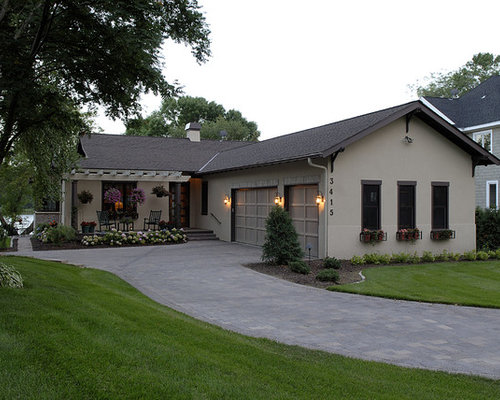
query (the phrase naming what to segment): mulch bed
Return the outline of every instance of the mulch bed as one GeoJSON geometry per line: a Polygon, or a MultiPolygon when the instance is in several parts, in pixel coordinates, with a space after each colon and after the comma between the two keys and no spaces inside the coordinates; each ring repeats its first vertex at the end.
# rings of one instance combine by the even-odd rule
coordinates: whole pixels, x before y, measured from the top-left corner
{"type": "Polygon", "coordinates": [[[58,244],[48,243],[44,243],[37,239],[32,236],[31,241],[33,251],[60,250],[88,249],[103,248],[114,248],[135,247],[156,246],[180,244],[183,242],[177,243],[172,243],[150,244],[124,244],[120,246],[114,246],[103,244],[92,246],[88,246],[81,244],[81,240],[74,241],[58,244]]]}
{"type": "Polygon", "coordinates": [[[12,246],[11,248],[1,249],[0,248],[0,252],[7,252],[18,251],[18,238],[14,238],[13,240],[12,238],[12,246]]]}
{"type": "MultiPolygon", "coordinates": [[[[336,284],[332,282],[322,282],[315,279],[318,272],[324,269],[322,260],[312,260],[309,265],[311,270],[311,274],[305,275],[293,272],[285,265],[271,265],[264,263],[258,263],[246,264],[244,266],[259,272],[273,276],[296,283],[321,288],[326,288],[336,284]]],[[[359,272],[368,268],[381,267],[378,265],[352,265],[349,260],[341,260],[341,268],[338,270],[340,279],[339,284],[345,284],[359,282],[361,279],[359,272]]]]}

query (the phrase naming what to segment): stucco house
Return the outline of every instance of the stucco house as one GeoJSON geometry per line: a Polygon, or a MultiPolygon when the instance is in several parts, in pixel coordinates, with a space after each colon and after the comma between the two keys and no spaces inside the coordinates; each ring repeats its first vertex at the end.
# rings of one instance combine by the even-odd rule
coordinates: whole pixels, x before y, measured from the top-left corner
{"type": "MultiPolygon", "coordinates": [[[[500,76],[493,76],[459,98],[422,97],[421,101],[434,111],[449,123],[453,125],[466,134],[494,155],[500,156],[500,76]]],[[[475,181],[476,187],[476,205],[483,208],[498,208],[500,204],[499,195],[500,167],[496,165],[476,167],[475,181]]]]}
{"type": "Polygon", "coordinates": [[[475,248],[475,197],[474,174],[478,165],[500,165],[500,160],[420,101],[409,103],[322,126],[258,142],[199,141],[199,124],[188,124],[186,139],[97,135],[80,139],[80,151],[84,156],[78,168],[69,174],[63,184],[62,223],[77,226],[83,220],[95,220],[96,211],[106,207],[103,197],[104,190],[111,185],[119,185],[125,192],[131,187],[142,187],[148,196],[145,203],[137,208],[139,218],[138,227],[151,210],[162,210],[163,219],[172,218],[180,225],[212,230],[222,240],[261,245],[265,236],[265,220],[271,208],[277,203],[290,213],[304,249],[311,248],[311,256],[345,258],[373,251],[385,253],[399,252],[448,251],[461,252],[475,248]],[[399,240],[398,230],[419,228],[421,234],[415,241],[399,240]],[[172,194],[166,198],[157,198],[149,193],[158,182],[167,187],[172,194]],[[83,205],[78,203],[77,194],[84,189],[93,192],[94,202],[83,205]],[[363,229],[381,232],[376,244],[365,243],[363,229]],[[435,240],[441,231],[454,232],[449,240],[435,240]]]}

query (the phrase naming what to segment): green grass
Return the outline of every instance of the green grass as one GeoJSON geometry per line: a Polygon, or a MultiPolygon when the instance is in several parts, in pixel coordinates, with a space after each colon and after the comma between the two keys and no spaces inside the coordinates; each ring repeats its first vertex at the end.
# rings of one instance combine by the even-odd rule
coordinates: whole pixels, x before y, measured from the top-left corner
{"type": "Polygon", "coordinates": [[[330,354],[243,336],[193,319],[154,302],[112,274],[92,269],[84,269],[63,264],[18,257],[0,257],[0,261],[13,265],[23,274],[25,289],[0,289],[0,398],[47,399],[101,398],[114,399],[132,398],[205,399],[460,399],[498,399],[500,395],[500,382],[477,377],[403,368],[380,363],[361,361],[330,354]]]}
{"type": "Polygon", "coordinates": [[[500,308],[500,261],[454,262],[438,263],[419,265],[391,266],[363,270],[366,279],[363,283],[334,286],[328,288],[331,290],[390,298],[399,299],[485,307],[500,308]]]}

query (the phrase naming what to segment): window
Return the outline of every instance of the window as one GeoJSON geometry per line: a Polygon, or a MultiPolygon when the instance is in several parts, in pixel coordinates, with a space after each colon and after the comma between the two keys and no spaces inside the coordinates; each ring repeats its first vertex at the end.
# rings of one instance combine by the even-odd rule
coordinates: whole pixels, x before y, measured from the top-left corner
{"type": "Polygon", "coordinates": [[[41,208],[37,209],[37,211],[44,212],[59,212],[60,210],[60,202],[58,201],[47,199],[44,198],[42,201],[41,208]]]}
{"type": "Polygon", "coordinates": [[[415,229],[415,190],[416,182],[398,182],[398,229],[415,229]]]}
{"type": "Polygon", "coordinates": [[[445,182],[432,182],[432,229],[435,230],[444,229],[448,229],[449,201],[449,183],[445,182]]]}
{"type": "Polygon", "coordinates": [[[102,210],[105,210],[111,213],[112,217],[114,217],[115,209],[115,204],[105,202],[104,195],[108,189],[113,188],[120,190],[122,197],[123,208],[122,211],[125,216],[134,219],[138,217],[136,204],[131,204],[130,199],[131,194],[133,189],[137,187],[137,182],[102,182],[102,210]]]}
{"type": "Polygon", "coordinates": [[[207,215],[208,213],[208,182],[204,181],[202,182],[201,199],[201,214],[203,215],[207,215]]]}
{"type": "Polygon", "coordinates": [[[487,181],[486,184],[486,208],[489,208],[498,209],[498,181],[487,181]]]}
{"type": "Polygon", "coordinates": [[[489,131],[485,131],[477,132],[473,133],[473,140],[475,141],[487,150],[491,152],[492,152],[492,132],[490,129],[489,131]]]}
{"type": "Polygon", "coordinates": [[[376,230],[380,229],[380,191],[381,181],[362,181],[362,229],[376,230]]]}

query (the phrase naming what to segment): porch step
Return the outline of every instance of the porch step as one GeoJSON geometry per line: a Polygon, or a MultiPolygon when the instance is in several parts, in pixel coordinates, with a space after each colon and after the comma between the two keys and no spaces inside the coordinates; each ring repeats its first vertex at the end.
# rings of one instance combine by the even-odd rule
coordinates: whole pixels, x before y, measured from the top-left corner
{"type": "Polygon", "coordinates": [[[213,231],[204,229],[194,228],[184,228],[184,230],[186,234],[189,241],[213,240],[218,240],[218,238],[214,233],[213,231]]]}

